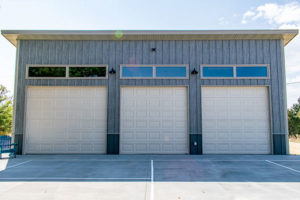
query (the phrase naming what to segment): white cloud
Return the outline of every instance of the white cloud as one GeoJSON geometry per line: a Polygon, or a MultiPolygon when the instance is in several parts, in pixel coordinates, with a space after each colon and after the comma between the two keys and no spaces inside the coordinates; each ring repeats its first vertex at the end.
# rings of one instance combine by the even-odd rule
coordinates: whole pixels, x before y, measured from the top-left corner
{"type": "Polygon", "coordinates": [[[219,21],[219,25],[225,25],[229,23],[224,17],[221,17],[217,20],[219,21]]]}
{"type": "MultiPolygon", "coordinates": [[[[284,29],[300,29],[300,3],[295,1],[296,2],[285,3],[287,4],[268,3],[259,6],[255,8],[251,8],[244,13],[241,23],[245,24],[251,21],[262,20],[266,21],[275,28],[284,29]]],[[[288,83],[293,82],[300,82],[300,38],[298,35],[292,42],[288,44],[285,48],[286,64],[286,74],[288,83]]],[[[288,105],[289,107],[293,104],[297,102],[297,100],[300,96],[300,84],[288,84],[287,87],[288,105]]]]}
{"type": "Polygon", "coordinates": [[[292,3],[282,4],[284,5],[279,5],[275,3],[269,3],[256,7],[258,8],[253,8],[244,13],[243,17],[243,21],[250,19],[252,20],[256,20],[261,18],[267,20],[269,24],[274,24],[274,23],[278,25],[291,24],[291,25],[300,23],[300,4],[297,2],[290,2],[292,3]]]}
{"type": "Polygon", "coordinates": [[[255,15],[255,12],[249,10],[248,12],[247,10],[247,12],[243,14],[242,24],[246,24],[247,22],[247,20],[246,19],[255,15]]]}

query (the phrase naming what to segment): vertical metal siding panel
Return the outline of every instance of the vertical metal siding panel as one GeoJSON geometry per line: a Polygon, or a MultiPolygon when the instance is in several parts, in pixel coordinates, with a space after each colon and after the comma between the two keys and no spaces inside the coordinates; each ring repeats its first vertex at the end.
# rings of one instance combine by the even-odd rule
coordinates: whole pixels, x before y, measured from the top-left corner
{"type": "Polygon", "coordinates": [[[222,46],[222,52],[223,58],[221,62],[221,63],[225,64],[229,64],[230,62],[230,56],[229,41],[227,40],[223,40],[222,43],[223,41],[222,46]]]}
{"type": "Polygon", "coordinates": [[[62,63],[60,64],[69,64],[69,55],[70,47],[69,49],[70,41],[63,41],[62,46],[62,52],[60,52],[62,56],[62,63]]]}
{"type": "Polygon", "coordinates": [[[250,40],[249,45],[249,64],[259,64],[257,63],[256,62],[257,58],[256,45],[255,40],[250,40]]]}
{"type": "Polygon", "coordinates": [[[217,60],[216,55],[216,41],[214,40],[210,40],[209,43],[209,64],[216,64],[217,60]]]}
{"type": "Polygon", "coordinates": [[[162,41],[162,46],[163,58],[162,62],[163,60],[162,64],[170,64],[170,52],[169,45],[169,41],[162,41]]]}
{"type": "Polygon", "coordinates": [[[109,63],[104,63],[103,60],[103,41],[96,41],[96,64],[107,64],[109,63]]]}
{"type": "Polygon", "coordinates": [[[37,44],[37,53],[36,64],[42,64],[43,60],[43,50],[42,52],[43,46],[43,41],[37,41],[36,46],[37,44]]]}
{"type": "Polygon", "coordinates": [[[199,80],[200,77],[200,65],[204,64],[203,63],[203,56],[202,43],[204,42],[200,41],[196,41],[196,56],[195,54],[196,58],[196,69],[198,72],[198,74],[196,75],[199,80]]]}
{"type": "Polygon", "coordinates": [[[227,85],[231,85],[231,81],[227,79],[225,79],[223,84],[229,86],[227,85]]]}
{"type": "Polygon", "coordinates": [[[76,64],[76,45],[75,41],[70,41],[69,48],[70,48],[69,53],[69,64],[76,64]]]}
{"type": "Polygon", "coordinates": [[[190,41],[189,40],[188,46],[189,44],[189,50],[188,48],[189,52],[188,50],[189,54],[189,60],[185,61],[188,62],[185,64],[189,64],[190,68],[190,73],[194,67],[195,69],[196,67],[196,41],[194,40],[190,41]]]}
{"type": "Polygon", "coordinates": [[[224,64],[223,59],[223,47],[222,40],[218,40],[214,43],[216,43],[215,47],[216,51],[215,49],[216,55],[216,64],[224,64]]]}
{"type": "Polygon", "coordinates": [[[261,79],[257,80],[257,85],[267,85],[266,80],[264,79],[261,79]]]}
{"type": "MultiPolygon", "coordinates": [[[[156,52],[152,52],[150,55],[149,62],[149,64],[155,64],[156,52]]],[[[149,43],[150,47],[151,48],[157,48],[155,41],[150,41],[150,45],[149,43]]],[[[150,52],[150,49],[149,50],[150,52]]]]}
{"type": "MultiPolygon", "coordinates": [[[[116,95],[115,97],[116,88],[115,75],[109,75],[108,85],[109,83],[108,90],[108,101],[107,124],[107,133],[110,134],[115,134],[115,118],[114,113],[115,115],[116,101],[116,95]]],[[[115,55],[116,51],[115,48],[116,44],[115,41],[108,41],[107,44],[108,48],[108,53],[109,61],[108,59],[109,70],[112,70],[110,69],[115,68],[116,54],[115,55]]]]}
{"type": "Polygon", "coordinates": [[[129,57],[130,55],[129,59],[129,63],[132,64],[137,64],[136,55],[135,56],[136,50],[136,41],[129,41],[129,57]]]}
{"type": "Polygon", "coordinates": [[[230,56],[229,61],[230,64],[236,64],[237,62],[237,56],[236,41],[234,40],[230,40],[229,43],[229,52],[230,56]]]}
{"type": "Polygon", "coordinates": [[[257,79],[250,79],[250,85],[258,85],[258,83],[257,79]]]}
{"type": "Polygon", "coordinates": [[[152,52],[150,46],[150,42],[148,41],[143,41],[142,58],[142,62],[140,63],[145,64],[149,64],[150,62],[150,53],[154,54],[154,52],[152,52]]]}
{"type": "Polygon", "coordinates": [[[276,73],[278,78],[277,79],[277,86],[279,102],[278,107],[279,105],[279,112],[280,130],[279,134],[286,134],[285,129],[285,121],[284,116],[286,111],[287,110],[283,108],[287,105],[285,104],[284,103],[284,98],[283,85],[287,83],[284,83],[283,80],[283,76],[282,78],[283,70],[283,69],[281,57],[281,51],[280,40],[270,40],[273,42],[276,47],[272,52],[272,57],[276,57],[276,63],[277,73],[276,73]]]}
{"type": "MultiPolygon", "coordinates": [[[[197,115],[197,134],[202,134],[202,111],[201,104],[202,106],[201,93],[201,84],[200,73],[201,75],[200,69],[200,65],[203,64],[203,48],[202,50],[203,42],[201,41],[196,41],[196,68],[198,72],[197,76],[196,87],[197,96],[196,97],[196,103],[198,104],[196,113],[197,115]]],[[[202,149],[202,142],[201,144],[201,151],[202,149]]]]}
{"type": "Polygon", "coordinates": [[[83,41],[82,48],[82,64],[88,64],[89,60],[89,50],[90,46],[89,45],[89,41],[83,41]]]}
{"type": "MultiPolygon", "coordinates": [[[[264,63],[263,60],[263,53],[262,40],[251,40],[250,45],[250,52],[251,50],[250,58],[250,62],[253,64],[260,64],[264,63]]],[[[261,80],[263,79],[257,81],[258,86],[259,85],[266,85],[266,80],[261,80]]]]}
{"type": "Polygon", "coordinates": [[[259,64],[263,64],[264,62],[264,60],[263,55],[264,57],[263,48],[263,40],[256,40],[256,50],[257,58],[256,63],[259,64]]]}
{"type": "Polygon", "coordinates": [[[29,62],[25,64],[34,64],[36,50],[35,52],[35,45],[36,41],[32,40],[33,41],[29,41],[29,47],[28,58],[29,56],[28,61],[29,62]]]}
{"type": "Polygon", "coordinates": [[[243,45],[242,40],[237,40],[236,43],[237,56],[236,57],[236,64],[243,64],[244,59],[243,56],[243,45]]]}
{"type": "Polygon", "coordinates": [[[183,41],[183,53],[182,51],[183,55],[182,53],[183,60],[183,64],[189,64],[189,41],[183,41]]]}
{"type": "Polygon", "coordinates": [[[89,59],[88,64],[96,64],[96,41],[89,41],[90,45],[88,46],[90,47],[89,50],[89,59]]]}
{"type": "Polygon", "coordinates": [[[162,64],[163,62],[163,50],[162,41],[156,41],[156,45],[157,49],[156,54],[156,64],[162,64]]]}
{"type": "Polygon", "coordinates": [[[103,41],[102,50],[103,59],[102,60],[103,63],[109,64],[109,41],[103,41]]]}
{"type": "Polygon", "coordinates": [[[136,64],[142,64],[143,62],[143,41],[137,41],[136,44],[136,50],[135,48],[136,56],[136,64]]]}
{"type": "Polygon", "coordinates": [[[247,85],[247,86],[251,84],[251,80],[249,79],[242,79],[243,83],[243,85],[247,85]]]}
{"type": "Polygon", "coordinates": [[[169,48],[170,54],[169,63],[172,64],[176,64],[176,56],[175,45],[175,41],[170,41],[169,48]]]}
{"type": "Polygon", "coordinates": [[[116,74],[114,75],[115,77],[116,86],[115,91],[116,95],[115,100],[116,100],[115,111],[115,133],[118,134],[120,133],[120,83],[119,79],[120,75],[120,64],[122,64],[123,52],[122,53],[123,47],[123,42],[121,41],[117,41],[116,44],[116,58],[115,56],[116,62],[116,74]]]}
{"type": "Polygon", "coordinates": [[[20,55],[18,71],[18,77],[17,75],[18,81],[17,88],[17,98],[16,105],[15,128],[15,134],[24,134],[25,129],[23,131],[24,125],[24,110],[26,105],[25,104],[25,67],[28,62],[29,58],[29,41],[21,41],[20,48],[20,52],[19,57],[20,55]]]}
{"type": "Polygon", "coordinates": [[[183,46],[182,45],[182,41],[175,41],[176,45],[176,64],[182,64],[182,54],[183,56],[182,51],[183,46]]]}
{"type": "Polygon", "coordinates": [[[55,64],[62,64],[63,54],[62,50],[63,48],[63,41],[55,41],[56,45],[55,43],[55,64]]]}
{"type": "Polygon", "coordinates": [[[197,104],[198,106],[197,99],[197,79],[196,75],[192,75],[190,74],[191,69],[195,68],[196,62],[196,42],[194,41],[189,41],[188,46],[189,44],[189,52],[188,50],[189,56],[189,64],[190,68],[189,75],[190,73],[189,87],[189,111],[189,120],[190,126],[189,124],[190,129],[190,131],[189,129],[190,134],[196,134],[197,132],[197,104]]]}
{"type": "Polygon", "coordinates": [[[278,115],[279,111],[278,103],[279,105],[278,98],[278,85],[277,73],[276,58],[275,56],[271,56],[270,49],[274,50],[276,47],[274,43],[269,41],[270,40],[265,40],[263,41],[264,57],[264,63],[270,63],[270,69],[271,89],[271,96],[272,116],[272,120],[273,130],[273,134],[278,134],[280,131],[280,123],[278,115]]]}
{"type": "Polygon", "coordinates": [[[49,41],[49,64],[55,64],[56,49],[55,46],[56,45],[55,41],[49,41]]]}
{"type": "Polygon", "coordinates": [[[203,64],[210,64],[209,60],[210,60],[209,45],[208,41],[206,40],[204,41],[203,42],[203,64]]]}
{"type": "Polygon", "coordinates": [[[76,64],[80,65],[81,64],[83,63],[83,57],[82,59],[83,51],[83,41],[75,41],[76,47],[76,64]]]}
{"type": "Polygon", "coordinates": [[[42,60],[42,64],[49,64],[49,41],[43,41],[43,50],[42,48],[43,55],[42,60]]]}
{"type": "Polygon", "coordinates": [[[284,140],[286,141],[282,141],[282,146],[283,146],[282,150],[282,154],[289,154],[289,141],[288,125],[287,106],[287,102],[286,83],[286,73],[285,64],[284,49],[284,45],[283,40],[280,40],[278,45],[279,45],[277,50],[278,54],[281,54],[277,57],[280,57],[280,63],[279,61],[280,67],[280,71],[281,75],[280,77],[282,80],[282,84],[283,104],[283,120],[285,121],[281,122],[284,124],[283,129],[284,135],[285,133],[284,140]]]}
{"type": "Polygon", "coordinates": [[[243,40],[242,44],[243,52],[243,64],[249,64],[250,61],[249,57],[250,59],[250,53],[249,40],[243,40]]]}
{"type": "Polygon", "coordinates": [[[123,41],[123,64],[129,64],[129,57],[130,59],[129,50],[129,41],[123,41]]]}

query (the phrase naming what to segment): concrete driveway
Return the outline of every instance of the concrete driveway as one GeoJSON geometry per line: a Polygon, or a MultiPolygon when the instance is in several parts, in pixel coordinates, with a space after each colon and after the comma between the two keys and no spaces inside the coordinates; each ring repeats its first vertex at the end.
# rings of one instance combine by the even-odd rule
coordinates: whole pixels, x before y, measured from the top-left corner
{"type": "Polygon", "coordinates": [[[172,199],[176,200],[228,199],[236,199],[240,200],[247,199],[300,199],[300,156],[279,156],[213,155],[209,156],[175,155],[93,155],[33,155],[31,156],[20,156],[16,159],[0,160],[0,199],[73,199],[99,199],[104,200],[108,199],[137,200],[160,200],[172,199]]]}

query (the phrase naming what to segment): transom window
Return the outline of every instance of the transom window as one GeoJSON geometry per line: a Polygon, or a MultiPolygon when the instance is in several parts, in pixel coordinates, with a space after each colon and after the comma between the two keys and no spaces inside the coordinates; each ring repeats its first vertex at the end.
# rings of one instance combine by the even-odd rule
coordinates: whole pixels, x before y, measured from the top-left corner
{"type": "Polygon", "coordinates": [[[47,77],[51,78],[56,77],[65,77],[66,75],[66,68],[64,67],[42,67],[36,66],[38,67],[29,67],[28,70],[28,77],[47,77]]]}
{"type": "Polygon", "coordinates": [[[95,65],[46,65],[48,66],[41,65],[28,65],[26,71],[26,78],[33,79],[37,79],[44,78],[48,79],[55,78],[62,78],[79,79],[77,78],[84,79],[95,79],[107,78],[107,67],[108,66],[104,65],[99,66],[95,65]]]}
{"type": "Polygon", "coordinates": [[[120,78],[127,79],[179,79],[183,79],[188,78],[188,65],[121,65],[120,71],[121,70],[120,78]]]}
{"type": "Polygon", "coordinates": [[[212,79],[224,79],[228,78],[231,79],[240,78],[249,79],[253,78],[256,79],[265,78],[263,79],[269,78],[269,66],[267,65],[201,65],[201,78],[212,79]]]}

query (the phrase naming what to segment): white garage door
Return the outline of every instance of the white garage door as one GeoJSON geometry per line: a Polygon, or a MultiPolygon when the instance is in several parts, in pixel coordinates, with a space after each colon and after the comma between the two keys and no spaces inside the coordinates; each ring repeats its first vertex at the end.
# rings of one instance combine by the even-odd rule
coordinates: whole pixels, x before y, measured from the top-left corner
{"type": "Polygon", "coordinates": [[[25,153],[106,153],[106,121],[107,99],[107,93],[106,88],[102,87],[27,87],[26,129],[26,136],[25,153]]]}
{"type": "Polygon", "coordinates": [[[187,137],[187,87],[125,87],[121,89],[121,113],[120,152],[126,154],[136,153],[181,154],[188,152],[187,137]]]}
{"type": "Polygon", "coordinates": [[[268,92],[266,87],[202,87],[202,113],[203,147],[203,153],[238,154],[270,154],[270,132],[269,117],[268,92]]]}

